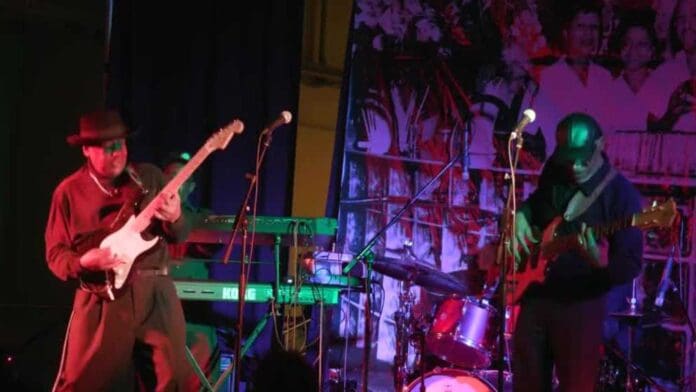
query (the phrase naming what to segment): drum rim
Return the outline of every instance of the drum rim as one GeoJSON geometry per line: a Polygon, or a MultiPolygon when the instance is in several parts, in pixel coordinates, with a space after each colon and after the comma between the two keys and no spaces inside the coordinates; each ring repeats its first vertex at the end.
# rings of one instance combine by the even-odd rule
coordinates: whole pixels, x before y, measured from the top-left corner
{"type": "MultiPolygon", "coordinates": [[[[472,349],[479,351],[488,352],[493,351],[486,348],[483,344],[479,344],[475,343],[472,339],[467,338],[461,335],[456,335],[452,333],[431,333],[426,336],[427,344],[431,344],[428,342],[431,340],[440,341],[445,339],[442,338],[448,338],[457,343],[464,343],[464,345],[472,349]]],[[[490,352],[486,355],[490,356],[490,352]]]]}
{"type": "Polygon", "coordinates": [[[483,309],[490,310],[497,316],[498,312],[498,308],[494,305],[487,302],[482,302],[485,300],[476,296],[464,296],[457,294],[449,294],[436,308],[436,312],[445,301],[450,300],[455,300],[460,301],[464,304],[471,304],[478,307],[483,309]]]}
{"type": "MultiPolygon", "coordinates": [[[[491,392],[495,392],[496,390],[493,384],[492,384],[485,379],[478,375],[474,372],[464,369],[448,367],[440,367],[438,366],[428,371],[421,377],[426,378],[430,376],[438,376],[442,375],[449,376],[463,375],[474,379],[480,382],[490,389],[491,392]]],[[[419,376],[406,385],[404,391],[413,391],[412,387],[413,388],[418,386],[420,382],[421,376],[419,376]]]]}
{"type": "Polygon", "coordinates": [[[475,306],[488,310],[492,311],[497,318],[498,311],[498,308],[492,304],[486,302],[482,302],[483,300],[482,298],[478,298],[474,296],[469,296],[462,299],[465,303],[470,303],[474,305],[475,306]]]}

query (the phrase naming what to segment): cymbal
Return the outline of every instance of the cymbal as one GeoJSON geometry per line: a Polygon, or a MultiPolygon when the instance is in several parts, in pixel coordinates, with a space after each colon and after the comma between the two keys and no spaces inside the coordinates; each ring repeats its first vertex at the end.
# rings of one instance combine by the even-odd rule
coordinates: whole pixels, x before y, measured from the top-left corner
{"type": "Polygon", "coordinates": [[[421,286],[430,291],[441,294],[446,294],[469,295],[469,291],[464,283],[452,276],[437,270],[426,264],[418,260],[409,257],[404,259],[394,258],[381,258],[373,260],[373,267],[375,271],[398,280],[411,282],[416,285],[421,286]]]}
{"type": "Polygon", "coordinates": [[[448,295],[452,295],[467,296],[472,294],[465,284],[452,276],[434,269],[430,272],[419,276],[415,282],[417,285],[421,286],[434,293],[448,295]]]}
{"type": "Polygon", "coordinates": [[[424,271],[431,268],[419,263],[414,263],[409,260],[404,260],[397,258],[382,257],[373,259],[373,267],[375,271],[398,280],[411,281],[415,278],[419,271],[424,271]]]}

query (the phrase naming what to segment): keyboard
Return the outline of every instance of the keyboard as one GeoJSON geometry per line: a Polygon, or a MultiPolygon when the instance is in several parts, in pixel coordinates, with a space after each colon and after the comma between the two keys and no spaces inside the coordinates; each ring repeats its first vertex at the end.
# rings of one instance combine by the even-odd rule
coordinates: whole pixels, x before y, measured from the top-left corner
{"type": "MultiPolygon", "coordinates": [[[[180,299],[185,300],[212,301],[230,301],[234,302],[239,300],[239,284],[234,282],[197,281],[191,280],[174,280],[176,290],[180,299]]],[[[309,305],[321,302],[330,305],[338,304],[340,294],[345,287],[327,285],[304,283],[297,294],[293,284],[281,284],[279,288],[279,297],[275,301],[282,304],[291,303],[303,305],[309,305]]],[[[246,288],[245,301],[252,303],[262,303],[267,302],[274,298],[274,289],[272,283],[248,283],[246,288]]]]}
{"type": "MultiPolygon", "coordinates": [[[[337,229],[337,221],[333,218],[270,217],[266,216],[257,216],[254,222],[250,219],[248,223],[249,234],[253,230],[261,241],[268,242],[268,236],[279,236],[287,245],[296,233],[299,240],[316,236],[335,236],[337,229]]],[[[237,218],[233,215],[210,215],[194,225],[186,242],[199,243],[228,243],[229,235],[237,218]]],[[[241,234],[237,234],[238,239],[241,240],[241,234]]]]}

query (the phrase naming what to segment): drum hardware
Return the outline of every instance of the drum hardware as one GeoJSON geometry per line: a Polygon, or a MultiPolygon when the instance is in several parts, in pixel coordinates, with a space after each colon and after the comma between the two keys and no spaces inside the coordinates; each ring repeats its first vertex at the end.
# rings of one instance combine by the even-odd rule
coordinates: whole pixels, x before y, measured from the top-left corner
{"type": "Polygon", "coordinates": [[[411,344],[415,347],[416,353],[417,358],[416,365],[418,369],[418,376],[416,379],[420,386],[419,392],[425,392],[425,381],[424,376],[426,373],[425,348],[426,348],[425,337],[425,330],[422,325],[420,326],[414,326],[414,331],[411,336],[411,344]]]}
{"type": "Polygon", "coordinates": [[[426,316],[420,317],[414,314],[415,296],[411,291],[417,278],[428,275],[437,277],[419,282],[429,282],[427,289],[437,288],[436,294],[444,295],[444,287],[454,287],[447,278],[442,278],[440,274],[432,274],[431,268],[407,256],[401,259],[379,259],[375,264],[382,273],[400,280],[399,306],[394,315],[396,334],[396,348],[394,357],[393,378],[395,391],[454,391],[458,390],[497,391],[496,382],[499,371],[488,367],[496,363],[495,368],[502,367],[503,385],[501,392],[512,390],[512,377],[508,345],[511,340],[516,313],[513,307],[506,307],[504,319],[499,318],[494,299],[498,284],[483,287],[480,297],[450,294],[439,304],[432,319],[426,316]],[[496,361],[497,330],[500,322],[505,322],[505,357],[496,361]],[[445,362],[432,369],[424,358],[424,354],[432,354],[445,362]],[[417,359],[414,365],[407,365],[409,347],[414,347],[417,359]]]}
{"type": "Polygon", "coordinates": [[[499,287],[500,278],[490,285],[485,286],[480,297],[463,297],[451,296],[443,301],[438,308],[426,339],[428,349],[434,354],[444,360],[467,369],[482,369],[491,366],[497,344],[497,328],[501,323],[505,324],[505,355],[502,356],[500,365],[509,370],[509,358],[507,344],[510,339],[507,329],[509,310],[505,308],[504,320],[500,318],[493,299],[499,287]]]}
{"type": "Polygon", "coordinates": [[[460,298],[453,296],[444,301],[438,308],[434,320],[426,338],[426,344],[428,349],[443,360],[465,368],[474,369],[486,368],[491,365],[493,351],[496,346],[496,329],[498,318],[498,311],[486,302],[473,298],[460,298]]]}
{"type": "MultiPolygon", "coordinates": [[[[400,221],[405,212],[411,208],[421,196],[447,172],[456,163],[461,161],[463,153],[454,154],[449,161],[426,183],[397,211],[393,214],[390,220],[368,240],[360,251],[356,253],[355,257],[343,268],[343,273],[348,274],[358,262],[366,264],[366,281],[370,283],[372,270],[378,271],[375,265],[374,248],[378,241],[396,222],[400,221]]],[[[365,330],[364,332],[365,340],[362,369],[362,388],[363,392],[367,392],[371,343],[371,316],[370,301],[365,301],[365,330]]],[[[411,281],[419,285],[433,284],[434,282],[427,278],[438,274],[430,275],[425,277],[418,273],[417,280],[409,279],[400,279],[411,281]]],[[[371,289],[370,284],[366,284],[366,294],[369,299],[371,289]]],[[[463,286],[460,282],[456,282],[459,288],[463,286]]]]}
{"type": "MultiPolygon", "coordinates": [[[[627,299],[629,306],[627,310],[620,312],[613,312],[609,314],[611,316],[626,324],[628,333],[627,350],[625,357],[622,353],[620,349],[609,346],[607,346],[613,353],[617,357],[623,362],[624,366],[625,378],[622,384],[623,390],[628,392],[637,391],[644,388],[641,384],[645,383],[662,390],[652,379],[641,371],[633,362],[633,344],[635,328],[643,319],[644,313],[640,312],[638,308],[638,302],[636,296],[637,278],[633,280],[632,292],[632,296],[627,299]]],[[[599,382],[604,383],[617,382],[620,374],[619,370],[612,368],[610,363],[606,362],[602,364],[602,372],[599,382]]]]}
{"type": "Polygon", "coordinates": [[[412,312],[415,299],[414,295],[410,292],[411,284],[408,280],[400,283],[399,304],[399,308],[394,314],[394,319],[396,331],[396,343],[393,370],[395,390],[401,391],[406,383],[409,372],[407,365],[409,341],[412,334],[413,316],[412,312]]]}
{"type": "Polygon", "coordinates": [[[626,376],[624,385],[625,391],[630,392],[634,391],[635,381],[632,375],[633,368],[632,355],[632,349],[634,334],[634,327],[644,315],[634,309],[630,309],[627,311],[610,313],[610,316],[618,318],[627,324],[628,336],[627,354],[625,360],[625,372],[626,376]]]}
{"type": "Polygon", "coordinates": [[[641,369],[633,364],[629,364],[627,359],[620,349],[612,344],[604,345],[605,353],[601,361],[597,381],[596,390],[604,392],[623,392],[627,391],[626,387],[627,381],[627,367],[632,367],[630,374],[631,380],[631,386],[633,391],[646,391],[666,392],[666,390],[643,373],[641,369]]]}
{"type": "Polygon", "coordinates": [[[421,321],[416,318],[413,313],[415,298],[410,289],[415,285],[420,286],[433,293],[443,295],[463,294],[467,292],[467,287],[461,282],[452,276],[437,270],[416,258],[410,248],[410,243],[405,243],[402,258],[375,258],[372,264],[375,271],[400,281],[399,308],[394,314],[394,318],[396,330],[396,342],[393,371],[395,390],[401,391],[408,382],[408,375],[412,373],[407,364],[409,344],[415,347],[422,388],[424,388],[425,362],[422,357],[426,347],[426,333],[421,321]]]}

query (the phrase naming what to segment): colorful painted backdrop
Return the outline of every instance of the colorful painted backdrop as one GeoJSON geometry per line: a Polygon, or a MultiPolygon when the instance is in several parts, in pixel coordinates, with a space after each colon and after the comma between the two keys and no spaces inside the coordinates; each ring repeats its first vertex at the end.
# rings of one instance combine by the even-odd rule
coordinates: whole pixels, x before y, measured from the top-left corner
{"type": "MultiPolygon", "coordinates": [[[[685,58],[696,46],[696,35],[682,25],[691,18],[687,1],[662,0],[644,1],[557,2],[548,0],[479,1],[471,0],[356,0],[345,95],[345,131],[339,217],[339,246],[344,253],[356,253],[451,157],[462,157],[380,240],[374,249],[378,257],[401,257],[408,243],[416,257],[434,268],[480,285],[494,260],[500,214],[507,194],[507,137],[527,107],[536,110],[538,120],[526,128],[524,147],[519,163],[518,196],[522,199],[535,188],[538,172],[553,149],[555,125],[564,115],[577,110],[595,116],[605,131],[608,158],[639,187],[647,202],[675,196],[684,220],[678,259],[685,268],[696,259],[694,249],[694,193],[696,182],[696,112],[691,105],[695,88],[685,58]]],[[[398,281],[385,276],[381,280],[374,302],[378,317],[374,341],[377,359],[392,361],[394,354],[395,333],[393,315],[398,305],[398,281]]],[[[646,265],[661,266],[672,246],[669,230],[646,232],[646,265]]],[[[341,334],[361,338],[363,299],[354,298],[342,307],[341,334]]],[[[415,290],[422,312],[432,313],[430,297],[424,290],[415,290]]],[[[655,286],[645,277],[640,292],[642,300],[654,295],[655,286]]],[[[676,282],[682,287],[689,284],[686,273],[676,282]]],[[[681,364],[675,361],[676,371],[682,374],[681,364]]]]}

